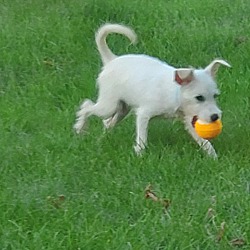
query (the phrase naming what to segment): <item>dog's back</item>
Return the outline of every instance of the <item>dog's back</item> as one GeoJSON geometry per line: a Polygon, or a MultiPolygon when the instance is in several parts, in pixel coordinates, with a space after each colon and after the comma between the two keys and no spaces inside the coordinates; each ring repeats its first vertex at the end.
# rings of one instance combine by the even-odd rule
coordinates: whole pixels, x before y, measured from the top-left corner
{"type": "Polygon", "coordinates": [[[125,55],[116,58],[104,66],[104,67],[98,78],[98,82],[100,94],[110,92],[111,88],[114,97],[115,96],[120,100],[122,100],[130,106],[135,108],[145,106],[149,106],[149,109],[154,109],[155,113],[157,109],[157,115],[164,113],[171,115],[176,111],[180,104],[179,99],[180,86],[174,82],[174,68],[156,58],[154,58],[144,55],[125,55]]]}

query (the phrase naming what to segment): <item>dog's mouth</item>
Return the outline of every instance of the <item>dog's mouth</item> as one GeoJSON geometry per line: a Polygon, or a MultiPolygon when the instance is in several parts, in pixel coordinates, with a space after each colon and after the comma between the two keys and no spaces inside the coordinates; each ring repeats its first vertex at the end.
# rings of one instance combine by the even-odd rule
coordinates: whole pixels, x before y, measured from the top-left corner
{"type": "Polygon", "coordinates": [[[198,115],[194,116],[191,122],[192,126],[194,127],[197,120],[198,120],[198,116],[196,116],[198,115]]]}

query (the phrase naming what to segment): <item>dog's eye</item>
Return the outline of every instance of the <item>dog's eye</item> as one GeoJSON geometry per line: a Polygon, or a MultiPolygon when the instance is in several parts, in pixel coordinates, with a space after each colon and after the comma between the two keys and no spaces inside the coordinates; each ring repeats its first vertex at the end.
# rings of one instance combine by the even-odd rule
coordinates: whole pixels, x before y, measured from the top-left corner
{"type": "Polygon", "coordinates": [[[201,95],[194,97],[200,102],[204,102],[205,101],[205,97],[201,95]]]}

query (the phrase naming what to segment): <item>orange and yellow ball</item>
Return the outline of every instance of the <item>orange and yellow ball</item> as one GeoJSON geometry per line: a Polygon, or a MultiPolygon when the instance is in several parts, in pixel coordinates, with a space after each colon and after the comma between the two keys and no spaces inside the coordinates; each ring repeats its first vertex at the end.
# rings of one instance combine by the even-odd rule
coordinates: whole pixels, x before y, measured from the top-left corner
{"type": "Polygon", "coordinates": [[[221,120],[217,120],[213,122],[209,123],[202,122],[202,121],[198,119],[194,124],[194,127],[196,132],[200,137],[208,140],[212,139],[216,137],[221,133],[222,129],[222,124],[221,120]]]}

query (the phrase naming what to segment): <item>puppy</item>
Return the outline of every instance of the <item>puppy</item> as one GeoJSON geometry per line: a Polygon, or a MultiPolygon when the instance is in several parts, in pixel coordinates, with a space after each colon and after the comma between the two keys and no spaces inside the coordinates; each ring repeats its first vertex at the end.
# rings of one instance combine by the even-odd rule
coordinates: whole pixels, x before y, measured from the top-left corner
{"type": "Polygon", "coordinates": [[[187,130],[198,144],[211,156],[215,158],[216,153],[211,143],[197,135],[192,124],[194,118],[198,118],[208,123],[221,118],[221,111],[216,104],[215,98],[220,94],[215,81],[216,72],[220,65],[231,67],[225,60],[214,60],[204,69],[182,68],[175,68],[155,58],[145,55],[135,55],[131,54],[127,55],[119,56],[114,55],[106,44],[106,37],[111,33],[118,33],[124,35],[130,39],[132,43],[136,43],[136,35],[133,30],[126,26],[115,24],[106,24],[100,28],[96,34],[96,43],[104,66],[97,80],[99,91],[97,102],[95,103],[88,99],[83,102],[77,114],[77,118],[74,128],[78,134],[82,130],[89,116],[94,115],[102,118],[106,128],[110,128],[114,126],[126,116],[131,108],[135,111],[136,117],[136,142],[134,148],[137,155],[147,146],[147,132],[148,124],[151,118],[161,115],[165,117],[181,117],[185,124],[187,130]]]}

